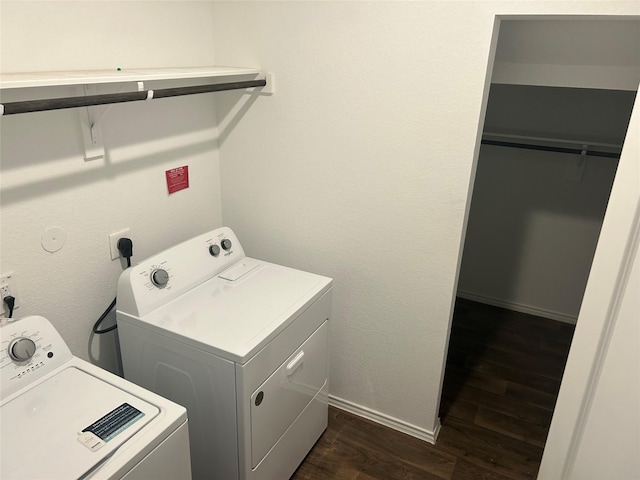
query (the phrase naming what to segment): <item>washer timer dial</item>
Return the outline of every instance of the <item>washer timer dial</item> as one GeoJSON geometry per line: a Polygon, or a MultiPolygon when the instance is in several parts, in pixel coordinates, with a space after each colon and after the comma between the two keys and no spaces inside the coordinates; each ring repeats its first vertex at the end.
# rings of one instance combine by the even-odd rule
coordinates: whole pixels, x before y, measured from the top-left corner
{"type": "Polygon", "coordinates": [[[8,348],[8,352],[10,357],[14,360],[19,362],[23,362],[29,360],[34,354],[36,350],[36,345],[34,341],[29,338],[23,337],[19,337],[11,342],[8,348]]]}
{"type": "Polygon", "coordinates": [[[160,288],[165,286],[169,280],[169,275],[167,271],[163,269],[159,268],[154,270],[153,270],[150,277],[152,282],[155,286],[160,288]]]}

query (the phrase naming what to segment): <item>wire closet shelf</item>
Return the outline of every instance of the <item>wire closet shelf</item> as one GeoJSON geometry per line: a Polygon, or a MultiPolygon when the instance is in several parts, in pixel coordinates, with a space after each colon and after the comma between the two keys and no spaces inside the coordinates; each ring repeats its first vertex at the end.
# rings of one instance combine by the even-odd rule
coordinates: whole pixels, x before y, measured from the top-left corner
{"type": "Polygon", "coordinates": [[[101,105],[156,99],[188,95],[234,90],[266,86],[266,79],[251,80],[204,85],[188,86],[159,89],[152,89],[132,92],[112,93],[92,95],[45,99],[19,101],[0,104],[0,115],[9,115],[44,111],[61,109],[96,106],[101,105]]]}

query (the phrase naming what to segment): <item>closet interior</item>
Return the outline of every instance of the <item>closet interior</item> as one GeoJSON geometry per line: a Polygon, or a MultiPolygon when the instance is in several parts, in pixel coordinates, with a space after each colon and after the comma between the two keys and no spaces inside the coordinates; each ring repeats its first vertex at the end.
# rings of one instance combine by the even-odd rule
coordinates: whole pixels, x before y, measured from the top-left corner
{"type": "Polygon", "coordinates": [[[443,423],[464,421],[522,442],[532,449],[530,457],[541,457],[599,236],[640,80],[640,21],[577,18],[573,20],[545,19],[502,20],[500,26],[470,207],[450,339],[440,413],[443,423]]]}
{"type": "Polygon", "coordinates": [[[575,324],[586,284],[635,97],[634,91],[498,84],[491,87],[474,187],[458,289],[459,297],[543,317],[575,324]]]}

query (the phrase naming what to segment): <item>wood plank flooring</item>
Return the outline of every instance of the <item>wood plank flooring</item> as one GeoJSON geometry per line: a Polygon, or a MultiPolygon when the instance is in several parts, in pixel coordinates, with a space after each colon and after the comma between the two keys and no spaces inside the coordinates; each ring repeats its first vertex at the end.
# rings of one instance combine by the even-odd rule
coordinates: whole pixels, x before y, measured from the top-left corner
{"type": "Polygon", "coordinates": [[[329,411],[329,427],[293,476],[293,480],[343,479],[347,480],[398,479],[468,479],[515,480],[536,478],[574,328],[568,324],[458,299],[453,320],[440,415],[442,426],[436,446],[332,407],[329,411]]]}

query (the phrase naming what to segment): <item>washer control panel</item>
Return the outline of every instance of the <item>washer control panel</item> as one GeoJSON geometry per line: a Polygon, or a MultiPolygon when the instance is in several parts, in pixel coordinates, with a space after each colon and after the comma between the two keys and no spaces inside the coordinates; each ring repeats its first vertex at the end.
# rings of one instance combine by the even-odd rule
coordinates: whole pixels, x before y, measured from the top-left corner
{"type": "Polygon", "coordinates": [[[73,358],[72,354],[59,334],[48,320],[40,316],[28,316],[16,321],[4,323],[0,327],[0,380],[1,398],[3,399],[49,373],[73,358]]]}
{"type": "Polygon", "coordinates": [[[203,283],[243,259],[245,255],[240,243],[232,230],[226,227],[223,227],[193,238],[155,255],[124,271],[119,279],[117,295],[117,312],[137,316],[144,315],[176,298],[192,288],[203,283]]]}

